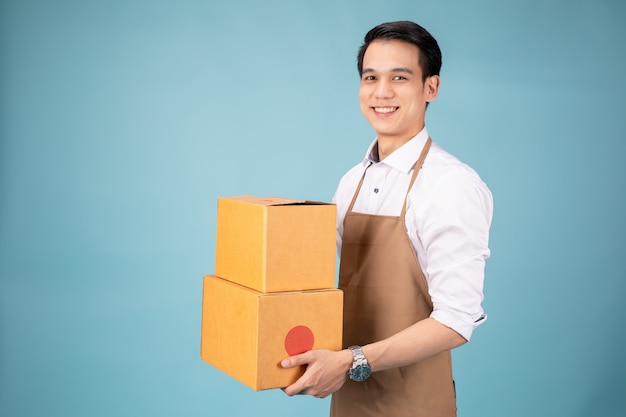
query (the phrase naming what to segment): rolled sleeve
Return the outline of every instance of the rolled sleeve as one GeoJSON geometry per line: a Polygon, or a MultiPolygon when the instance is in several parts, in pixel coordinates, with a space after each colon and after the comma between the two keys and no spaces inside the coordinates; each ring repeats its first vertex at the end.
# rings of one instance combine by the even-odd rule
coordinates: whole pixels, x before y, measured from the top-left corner
{"type": "Polygon", "coordinates": [[[418,244],[416,250],[426,277],[433,306],[432,318],[454,330],[469,341],[475,328],[487,320],[482,307],[485,261],[489,256],[488,239],[493,207],[491,194],[480,178],[462,171],[456,171],[442,177],[426,200],[428,204],[420,204],[424,211],[417,214],[416,235],[418,244]]]}

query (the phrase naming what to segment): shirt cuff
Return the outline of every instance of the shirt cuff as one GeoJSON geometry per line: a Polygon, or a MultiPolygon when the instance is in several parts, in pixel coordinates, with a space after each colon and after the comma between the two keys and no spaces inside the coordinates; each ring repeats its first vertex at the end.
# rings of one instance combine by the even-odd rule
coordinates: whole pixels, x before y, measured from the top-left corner
{"type": "Polygon", "coordinates": [[[457,332],[468,341],[470,341],[474,329],[487,320],[487,314],[481,313],[475,317],[465,314],[456,314],[453,312],[445,310],[435,310],[431,313],[430,317],[457,332]]]}

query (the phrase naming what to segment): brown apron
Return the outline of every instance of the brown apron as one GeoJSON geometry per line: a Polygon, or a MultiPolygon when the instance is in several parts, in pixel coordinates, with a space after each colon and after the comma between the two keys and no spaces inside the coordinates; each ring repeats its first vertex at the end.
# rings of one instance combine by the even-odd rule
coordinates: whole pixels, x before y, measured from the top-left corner
{"type": "MultiPolygon", "coordinates": [[[[426,281],[405,227],[406,195],[400,216],[372,215],[352,212],[353,207],[365,176],[364,172],[345,216],[338,287],[344,291],[344,325],[343,346],[364,345],[384,339],[430,316],[433,308],[426,281]]],[[[346,381],[343,387],[332,396],[330,417],[357,417],[375,416],[379,417],[426,416],[431,417],[456,416],[456,402],[452,375],[450,351],[446,351],[414,364],[373,373],[370,378],[363,382],[346,381]]],[[[413,185],[431,145],[430,137],[417,160],[407,194],[413,185]]]]}

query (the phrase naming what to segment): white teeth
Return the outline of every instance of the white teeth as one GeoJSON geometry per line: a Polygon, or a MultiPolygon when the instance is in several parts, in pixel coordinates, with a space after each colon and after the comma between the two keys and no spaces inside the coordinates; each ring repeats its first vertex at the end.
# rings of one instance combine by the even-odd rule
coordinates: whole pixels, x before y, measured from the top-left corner
{"type": "Polygon", "coordinates": [[[389,113],[393,112],[398,108],[396,107],[374,107],[374,109],[376,112],[383,113],[389,113]]]}

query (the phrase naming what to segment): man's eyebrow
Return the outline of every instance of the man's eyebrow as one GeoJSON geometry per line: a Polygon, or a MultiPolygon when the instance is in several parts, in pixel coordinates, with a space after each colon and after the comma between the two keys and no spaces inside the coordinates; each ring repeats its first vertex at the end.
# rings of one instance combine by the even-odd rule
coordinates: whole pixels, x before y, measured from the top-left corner
{"type": "Polygon", "coordinates": [[[413,71],[409,68],[403,67],[399,67],[401,68],[395,68],[390,71],[395,73],[399,72],[402,72],[407,73],[412,75],[413,73],[413,71]]]}
{"type": "MultiPolygon", "coordinates": [[[[407,73],[412,75],[413,71],[409,68],[403,67],[397,67],[399,68],[394,68],[389,72],[396,73],[407,73]]],[[[364,68],[362,71],[363,74],[368,73],[372,73],[377,72],[372,68],[364,68]]]]}

